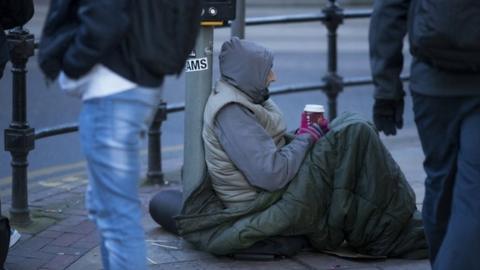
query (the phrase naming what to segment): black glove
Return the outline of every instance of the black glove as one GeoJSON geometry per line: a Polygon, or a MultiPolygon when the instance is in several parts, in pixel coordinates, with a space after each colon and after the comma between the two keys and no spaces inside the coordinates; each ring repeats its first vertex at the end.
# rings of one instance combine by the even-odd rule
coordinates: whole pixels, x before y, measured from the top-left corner
{"type": "Polygon", "coordinates": [[[385,135],[396,135],[397,128],[400,129],[403,127],[403,122],[404,100],[402,99],[393,100],[387,99],[376,99],[373,108],[373,117],[374,123],[377,128],[379,132],[383,131],[385,135]]]}

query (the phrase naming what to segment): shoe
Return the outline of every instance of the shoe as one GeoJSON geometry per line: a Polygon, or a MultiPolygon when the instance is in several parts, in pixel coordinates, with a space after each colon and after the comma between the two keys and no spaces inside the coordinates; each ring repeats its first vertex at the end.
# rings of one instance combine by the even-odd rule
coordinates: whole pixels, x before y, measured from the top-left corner
{"type": "Polygon", "coordinates": [[[12,228],[11,230],[10,237],[10,241],[9,248],[10,248],[18,242],[21,237],[20,233],[15,229],[12,228]]]}

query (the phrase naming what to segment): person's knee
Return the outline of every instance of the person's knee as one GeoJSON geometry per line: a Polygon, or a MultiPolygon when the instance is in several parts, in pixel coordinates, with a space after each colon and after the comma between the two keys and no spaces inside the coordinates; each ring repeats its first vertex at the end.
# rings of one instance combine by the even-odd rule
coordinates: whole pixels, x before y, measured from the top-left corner
{"type": "Polygon", "coordinates": [[[359,120],[355,122],[355,126],[359,129],[364,132],[366,132],[374,134],[378,134],[377,130],[372,123],[369,122],[365,120],[359,120]]]}
{"type": "Polygon", "coordinates": [[[167,190],[164,190],[156,194],[151,200],[149,206],[149,211],[152,218],[167,231],[172,232],[170,233],[178,234],[174,217],[180,213],[182,205],[182,198],[183,196],[181,191],[176,189],[171,189],[167,190]]]}
{"type": "Polygon", "coordinates": [[[367,138],[372,137],[370,136],[378,137],[378,132],[374,126],[366,120],[359,119],[354,121],[347,126],[346,130],[354,139],[367,138]]]}

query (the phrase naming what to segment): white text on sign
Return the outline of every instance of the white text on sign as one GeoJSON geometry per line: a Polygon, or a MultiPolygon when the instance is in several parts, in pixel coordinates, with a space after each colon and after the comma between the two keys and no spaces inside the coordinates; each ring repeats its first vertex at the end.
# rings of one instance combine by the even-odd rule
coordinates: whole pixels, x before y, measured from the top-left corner
{"type": "Polygon", "coordinates": [[[185,70],[187,72],[191,72],[207,70],[208,68],[208,62],[206,57],[202,58],[198,58],[188,59],[186,63],[185,70]]]}

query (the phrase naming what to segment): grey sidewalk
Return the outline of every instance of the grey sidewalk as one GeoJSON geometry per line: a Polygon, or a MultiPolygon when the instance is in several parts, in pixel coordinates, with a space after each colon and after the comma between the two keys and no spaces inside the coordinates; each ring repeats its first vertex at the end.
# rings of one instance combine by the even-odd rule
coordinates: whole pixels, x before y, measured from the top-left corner
{"type": "MultiPolygon", "coordinates": [[[[101,269],[97,235],[94,226],[87,218],[83,205],[83,193],[85,189],[85,176],[82,172],[59,179],[44,180],[45,190],[32,194],[30,201],[35,223],[25,228],[18,228],[22,235],[21,239],[10,251],[6,266],[10,270],[50,269],[91,270],[101,269]]],[[[321,270],[334,269],[348,269],[367,270],[372,269],[397,270],[426,270],[431,268],[426,260],[413,261],[405,260],[348,260],[333,256],[312,252],[304,252],[292,258],[269,261],[242,261],[219,257],[195,250],[187,243],[180,238],[165,232],[148,215],[148,201],[163,187],[153,186],[142,186],[140,195],[145,213],[143,222],[147,237],[149,269],[317,269],[321,270]]],[[[401,130],[400,136],[383,138],[386,145],[403,170],[417,194],[417,202],[421,202],[423,195],[423,183],[424,175],[421,164],[423,157],[415,130],[401,130]]],[[[166,178],[174,186],[179,184],[181,160],[177,157],[168,157],[163,163],[166,178]]],[[[3,207],[8,210],[8,204],[3,207]]]]}

